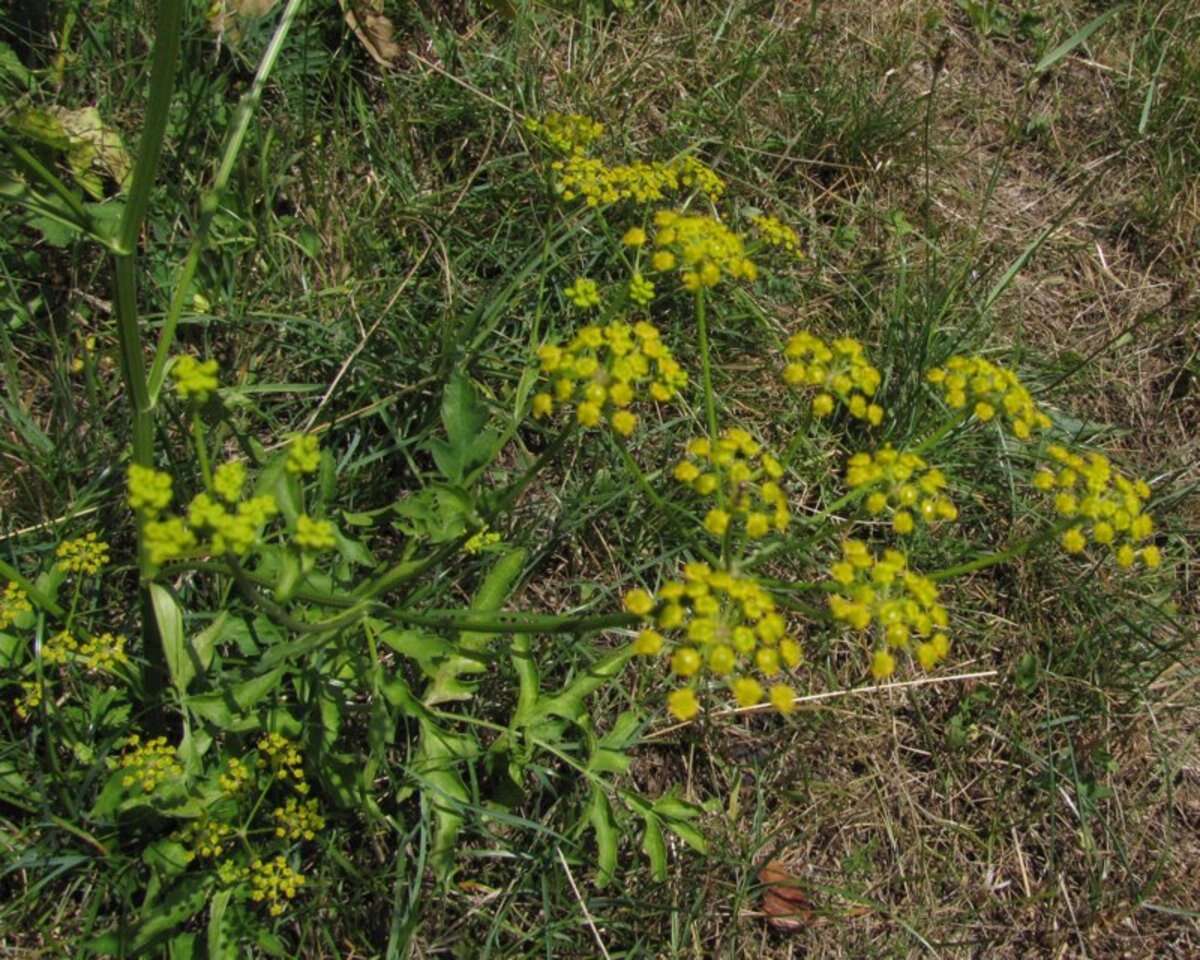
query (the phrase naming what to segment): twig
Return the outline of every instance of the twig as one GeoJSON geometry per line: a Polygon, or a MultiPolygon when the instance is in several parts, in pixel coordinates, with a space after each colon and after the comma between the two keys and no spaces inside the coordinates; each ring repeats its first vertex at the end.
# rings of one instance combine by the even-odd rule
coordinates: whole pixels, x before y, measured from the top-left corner
{"type": "Polygon", "coordinates": [[[605,960],[612,960],[601,937],[590,913],[580,893],[568,864],[560,848],[556,847],[556,852],[561,862],[572,890],[581,908],[587,924],[591,930],[605,960]]]}

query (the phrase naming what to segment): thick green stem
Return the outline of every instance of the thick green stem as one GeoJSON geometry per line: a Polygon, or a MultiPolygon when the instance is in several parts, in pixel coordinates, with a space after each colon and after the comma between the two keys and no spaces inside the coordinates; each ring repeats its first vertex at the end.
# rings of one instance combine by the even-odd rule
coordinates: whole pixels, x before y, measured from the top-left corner
{"type": "Polygon", "coordinates": [[[206,245],[210,227],[246,136],[251,119],[259,104],[266,81],[274,66],[303,0],[290,0],[283,12],[270,42],[261,58],[252,84],[240,99],[213,182],[201,199],[199,220],[174,288],[171,301],[161,329],[149,380],[150,401],[156,402],[164,381],[166,368],[179,320],[186,302],[200,257],[206,245]]]}

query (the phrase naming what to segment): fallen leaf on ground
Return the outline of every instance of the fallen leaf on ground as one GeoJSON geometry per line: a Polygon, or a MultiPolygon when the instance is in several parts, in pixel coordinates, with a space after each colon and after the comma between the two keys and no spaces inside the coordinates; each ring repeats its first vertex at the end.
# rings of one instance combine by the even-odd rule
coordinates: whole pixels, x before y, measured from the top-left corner
{"type": "Polygon", "coordinates": [[[371,56],[382,66],[390,66],[403,52],[402,47],[393,40],[394,26],[391,20],[383,14],[383,0],[339,0],[346,22],[371,56]]]}
{"type": "Polygon", "coordinates": [[[800,881],[780,861],[772,860],[759,871],[759,879],[763,886],[762,909],[772,927],[787,932],[796,932],[808,926],[812,917],[809,900],[799,885],[800,881]]]}

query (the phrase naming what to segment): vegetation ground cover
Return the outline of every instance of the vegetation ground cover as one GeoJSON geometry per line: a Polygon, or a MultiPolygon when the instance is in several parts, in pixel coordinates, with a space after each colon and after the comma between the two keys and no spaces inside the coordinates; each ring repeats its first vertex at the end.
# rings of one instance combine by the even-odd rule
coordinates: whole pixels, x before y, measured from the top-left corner
{"type": "Polygon", "coordinates": [[[23,577],[46,604],[6,595],[0,789],[5,855],[0,942],[14,957],[67,954],[378,956],[1192,956],[1197,952],[1196,571],[1200,18],[1186,3],[893,3],[364,5],[288,4],[214,22],[200,5],[182,4],[180,60],[158,167],[134,244],[109,255],[72,220],[77,203],[103,239],[119,236],[147,116],[158,7],[68,3],[6,24],[4,128],[2,520],[4,583],[23,577]],[[958,518],[902,541],[922,571],[968,568],[1061,522],[1034,481],[1041,450],[994,426],[938,431],[949,408],[928,373],[958,354],[1014,369],[1051,424],[1042,441],[1105,454],[1123,475],[1147,478],[1161,565],[1123,568],[1094,544],[1081,558],[1048,536],[1006,563],[985,562],[939,584],[953,643],[932,671],[904,656],[882,684],[868,644],[798,596],[786,615],[805,648],[787,714],[732,708],[709,682],[700,712],[667,697],[689,671],[631,654],[641,589],[656,602],[685,562],[727,559],[725,528],[675,478],[687,441],[735,424],[779,456],[791,520],[755,573],[771,583],[835,582],[846,536],[894,546],[899,535],[846,503],[846,458],[874,443],[917,446],[948,475],[958,518]],[[694,294],[664,267],[648,312],[690,382],[637,411],[636,430],[564,431],[586,394],[536,417],[549,344],[568,345],[587,321],[594,276],[604,318],[627,277],[617,259],[678,249],[648,213],[645,245],[557,192],[552,114],[594,118],[605,163],[697,161],[725,184],[720,196],[685,190],[663,207],[719,216],[749,238],[760,215],[792,226],[803,258],[762,247],[757,278],[722,278],[700,332],[694,294]],[[879,374],[880,431],[847,411],[826,419],[784,380],[785,346],[797,332],[857,340],[879,374]],[[131,414],[119,278],[132,265],[145,365],[166,384],[146,437],[131,414]],[[175,485],[171,508],[127,478],[142,442],[175,485]],[[175,568],[185,507],[210,493],[189,567],[175,568]],[[760,868],[772,860],[804,895],[780,915],[760,868]],[[125,146],[77,131],[85,108],[125,146]],[[839,503],[824,540],[795,533],[839,503]],[[156,367],[154,346],[176,319],[169,366],[156,367]],[[501,610],[543,616],[514,633],[501,610]],[[255,516],[245,555],[235,546],[247,509],[255,516]],[[201,230],[192,279],[180,273],[201,230]]]}

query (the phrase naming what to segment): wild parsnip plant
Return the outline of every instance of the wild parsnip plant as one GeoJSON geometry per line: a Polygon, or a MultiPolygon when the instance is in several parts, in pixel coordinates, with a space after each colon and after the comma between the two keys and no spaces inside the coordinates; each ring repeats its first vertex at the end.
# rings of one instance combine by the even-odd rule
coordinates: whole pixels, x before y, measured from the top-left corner
{"type": "MultiPolygon", "coordinates": [[[[14,209],[56,222],[110,257],[111,330],[126,446],[111,479],[74,477],[109,494],[110,523],[74,518],[50,549],[12,548],[0,560],[0,647],[11,750],[0,759],[0,796],[22,836],[9,844],[36,891],[63,876],[102,876],[82,923],[70,951],[99,955],[288,956],[345,890],[368,888],[358,857],[386,836],[395,854],[388,956],[410,935],[433,888],[467,890],[479,861],[519,859],[523,843],[552,847],[583,903],[564,850],[587,869],[587,895],[667,882],[683,857],[718,858],[704,820],[722,808],[680,781],[650,790],[629,774],[640,755],[668,732],[713,737],[753,716],[762,729],[803,731],[805,704],[837,651],[852,650],[859,688],[884,696],[915,679],[945,677],[971,653],[985,610],[960,587],[966,576],[1054,552],[1113,596],[1150,591],[1177,559],[1154,518],[1168,491],[1126,472],[1069,426],[1072,415],[994,356],[958,346],[892,354],[829,317],[811,323],[770,316],[756,292],[808,269],[803,229],[752,204],[699,142],[672,156],[632,156],[596,117],[542,111],[515,119],[510,134],[526,142],[521,201],[543,218],[543,257],[526,269],[540,293],[533,320],[503,331],[519,349],[517,361],[491,362],[480,345],[496,333],[513,288],[498,287],[420,385],[421,423],[393,438],[412,480],[389,497],[361,495],[345,454],[362,439],[315,412],[276,430],[226,328],[189,337],[184,315],[209,306],[195,284],[257,107],[304,4],[284,3],[229,127],[189,242],[156,315],[138,289],[155,236],[146,228],[176,87],[187,4],[159,4],[145,122],[114,221],[67,156],[15,127],[3,133],[14,209]],[[585,603],[553,602],[543,546],[523,529],[579,462],[616,475],[617,501],[654,537],[620,549],[618,578],[584,566],[585,603]],[[1038,505],[1015,538],[997,546],[980,532],[1009,526],[963,454],[1004,464],[1013,487],[1038,505]],[[727,331],[758,339],[765,361],[737,402],[721,388],[739,375],[727,331]],[[755,393],[787,411],[787,430],[742,417],[755,393]],[[938,538],[956,540],[958,561],[947,565],[938,538]]],[[[101,382],[94,338],[64,368],[95,395],[101,382]]],[[[587,557],[595,545],[566,526],[567,548],[587,557]]]]}

